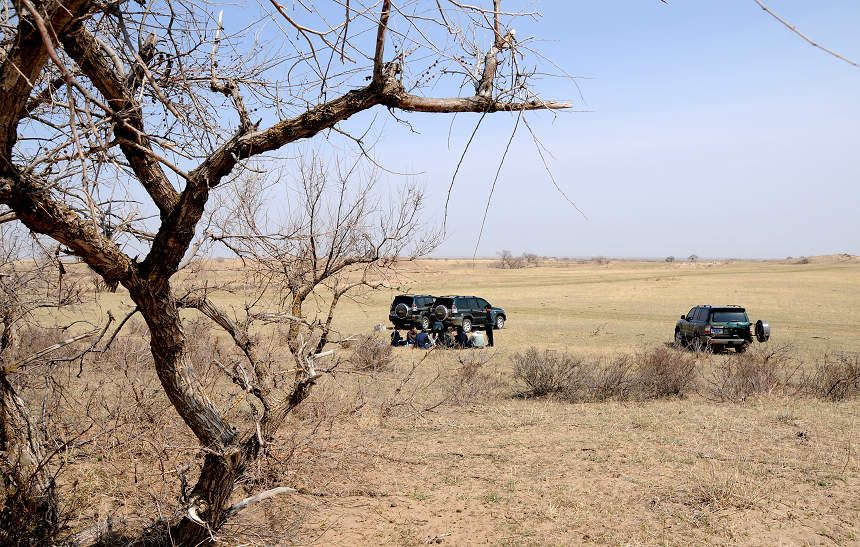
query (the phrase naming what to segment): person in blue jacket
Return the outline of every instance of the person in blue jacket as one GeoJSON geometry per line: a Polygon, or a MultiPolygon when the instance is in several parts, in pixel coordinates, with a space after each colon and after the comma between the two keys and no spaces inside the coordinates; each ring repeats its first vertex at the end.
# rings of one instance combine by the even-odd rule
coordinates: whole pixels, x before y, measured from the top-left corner
{"type": "Polygon", "coordinates": [[[456,336],[454,340],[455,345],[460,348],[471,348],[472,346],[471,342],[468,335],[463,331],[462,327],[458,327],[456,336]]]}
{"type": "Polygon", "coordinates": [[[406,340],[404,340],[399,331],[400,330],[395,329],[391,335],[391,345],[396,347],[399,346],[403,346],[407,344],[406,340]]]}
{"type": "Polygon", "coordinates": [[[432,342],[429,336],[423,328],[416,336],[415,341],[415,347],[423,349],[428,349],[433,346],[432,342]]]}

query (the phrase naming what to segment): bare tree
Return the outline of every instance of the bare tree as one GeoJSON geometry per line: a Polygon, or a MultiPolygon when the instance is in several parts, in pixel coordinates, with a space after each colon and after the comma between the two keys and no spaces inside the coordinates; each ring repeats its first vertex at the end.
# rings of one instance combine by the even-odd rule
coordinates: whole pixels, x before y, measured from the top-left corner
{"type": "Polygon", "coordinates": [[[502,269],[518,269],[524,267],[524,261],[523,257],[516,257],[508,250],[503,250],[499,253],[499,260],[498,267],[502,269]]]}
{"type": "Polygon", "coordinates": [[[294,188],[282,173],[273,189],[262,176],[248,176],[233,188],[230,204],[217,210],[219,218],[212,222],[213,228],[206,236],[224,245],[242,260],[242,270],[253,273],[260,287],[277,295],[277,311],[264,316],[272,320],[277,316],[289,318],[287,341],[295,356],[301,354],[300,348],[313,336],[308,327],[317,326],[319,331],[314,353],[321,353],[330,339],[336,307],[343,297],[355,297],[362,289],[371,290],[396,284],[396,272],[392,267],[399,261],[410,260],[426,255],[438,245],[438,234],[425,225],[423,192],[416,184],[408,183],[386,199],[378,192],[379,168],[362,169],[358,161],[345,165],[337,159],[325,163],[315,152],[297,161],[298,180],[294,188]],[[267,188],[298,205],[283,225],[276,225],[267,213],[266,202],[271,201],[267,188]],[[313,296],[315,309],[309,314],[303,305],[313,296]]]}
{"type": "MultiPolygon", "coordinates": [[[[166,516],[163,525],[144,532],[185,546],[208,542],[225,521],[263,495],[229,505],[235,483],[276,434],[287,414],[307,396],[319,374],[314,356],[296,355],[298,369],[288,390],[259,361],[242,328],[209,302],[199,306],[232,336],[247,358],[247,365],[230,373],[259,403],[252,425],[241,429],[227,419],[204,390],[188,350],[179,310],[182,303],[171,282],[189,251],[211,195],[221,184],[243,171],[246,161],[324,132],[332,138],[340,134],[365,153],[365,140],[340,122],[378,106],[394,110],[437,113],[516,111],[562,108],[565,104],[542,100],[530,87],[538,65],[526,62],[532,52],[530,39],[517,37],[511,24],[519,17],[538,15],[503,10],[499,0],[486,8],[449,0],[435,3],[317,0],[290,7],[272,1],[272,9],[234,31],[225,28],[214,4],[157,0],[140,6],[126,2],[19,0],[0,9],[0,205],[0,219],[15,218],[32,231],[48,236],[88,264],[112,288],[126,289],[147,325],[154,366],[164,392],[206,453],[197,480],[181,510],[166,516]],[[267,23],[282,30],[280,50],[261,30],[267,23]],[[449,97],[431,97],[423,93],[432,86],[449,97]]],[[[77,541],[95,540],[84,533],[77,541]]]]}

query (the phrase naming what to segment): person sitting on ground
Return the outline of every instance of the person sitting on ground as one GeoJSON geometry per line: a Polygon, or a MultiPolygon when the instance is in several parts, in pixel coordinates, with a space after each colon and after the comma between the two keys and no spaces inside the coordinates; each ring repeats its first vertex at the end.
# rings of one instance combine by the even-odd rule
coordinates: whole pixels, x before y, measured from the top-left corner
{"type": "Polygon", "coordinates": [[[399,331],[400,330],[395,329],[391,335],[391,345],[396,347],[406,345],[406,341],[403,338],[399,331]]]}
{"type": "Polygon", "coordinates": [[[431,335],[434,341],[438,341],[439,336],[444,332],[444,327],[442,323],[436,320],[433,325],[431,331],[431,335]]]}
{"type": "Polygon", "coordinates": [[[454,343],[457,347],[462,348],[471,348],[472,346],[471,341],[467,333],[463,331],[462,327],[457,327],[457,333],[454,339],[454,343]]]}
{"type": "Polygon", "coordinates": [[[423,349],[428,349],[434,346],[433,345],[432,341],[424,329],[417,333],[415,340],[415,347],[423,349]]]}
{"type": "Polygon", "coordinates": [[[440,324],[438,325],[433,325],[440,328],[434,328],[432,340],[435,347],[450,347],[452,342],[451,338],[448,334],[446,328],[440,324]]]}
{"type": "Polygon", "coordinates": [[[408,331],[406,341],[407,345],[414,345],[418,334],[418,330],[415,326],[411,326],[413,327],[408,331]]]}
{"type": "Polygon", "coordinates": [[[454,342],[452,334],[452,328],[448,327],[442,331],[437,340],[437,346],[440,345],[449,348],[454,346],[454,342]]]}

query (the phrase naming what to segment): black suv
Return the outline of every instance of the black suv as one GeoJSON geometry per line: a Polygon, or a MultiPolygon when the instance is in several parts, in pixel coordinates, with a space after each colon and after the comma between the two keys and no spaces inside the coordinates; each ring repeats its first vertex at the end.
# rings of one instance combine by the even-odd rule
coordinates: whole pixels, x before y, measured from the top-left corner
{"type": "Polygon", "coordinates": [[[400,329],[410,327],[414,325],[420,329],[429,330],[431,326],[431,305],[433,304],[435,297],[431,295],[418,295],[406,294],[396,296],[391,304],[389,318],[396,329],[400,329]]]}
{"type": "Polygon", "coordinates": [[[710,347],[717,349],[732,347],[739,353],[744,352],[752,341],[754,336],[760,342],[768,341],[770,334],[770,326],[766,321],[760,320],[756,322],[754,328],[744,308],[739,306],[719,306],[701,305],[693,308],[676,323],[674,337],[675,343],[681,346],[691,344],[696,349],[705,349],[710,347]]]}
{"type": "MultiPolygon", "coordinates": [[[[472,296],[444,296],[436,298],[432,306],[432,315],[434,320],[442,322],[444,326],[462,327],[463,331],[469,332],[474,328],[485,328],[486,307],[488,303],[485,299],[472,296]]],[[[491,307],[490,312],[495,329],[503,329],[506,319],[506,314],[503,308],[491,307]]]]}

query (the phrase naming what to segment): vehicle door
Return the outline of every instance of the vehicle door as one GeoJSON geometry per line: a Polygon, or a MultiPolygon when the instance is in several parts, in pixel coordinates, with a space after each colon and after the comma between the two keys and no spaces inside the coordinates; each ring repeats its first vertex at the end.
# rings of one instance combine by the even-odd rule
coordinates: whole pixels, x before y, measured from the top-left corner
{"type": "Polygon", "coordinates": [[[485,323],[487,314],[485,308],[488,303],[487,301],[481,298],[475,298],[475,305],[476,323],[479,323],[482,327],[485,323]]]}
{"type": "Polygon", "coordinates": [[[707,318],[709,313],[709,308],[703,307],[699,307],[695,316],[693,324],[693,337],[704,336],[704,328],[707,322],[707,318]]]}
{"type": "Polygon", "coordinates": [[[681,323],[681,331],[683,336],[689,339],[694,335],[694,330],[693,323],[695,316],[698,311],[698,307],[693,307],[687,314],[684,319],[681,323]]]}
{"type": "Polygon", "coordinates": [[[463,308],[461,311],[463,316],[470,316],[474,326],[478,326],[482,324],[483,320],[478,311],[475,309],[477,304],[475,297],[463,297],[463,308]]]}

